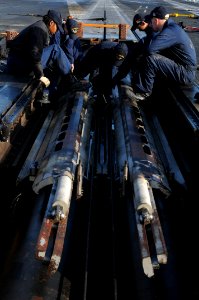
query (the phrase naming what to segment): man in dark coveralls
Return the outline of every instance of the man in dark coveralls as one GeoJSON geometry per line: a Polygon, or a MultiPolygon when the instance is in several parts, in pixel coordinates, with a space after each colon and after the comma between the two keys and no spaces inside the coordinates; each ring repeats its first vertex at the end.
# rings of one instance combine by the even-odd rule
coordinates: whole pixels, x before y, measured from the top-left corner
{"type": "Polygon", "coordinates": [[[151,20],[150,15],[145,15],[141,13],[137,14],[136,14],[133,19],[133,24],[131,28],[132,33],[133,32],[137,29],[146,33],[146,37],[147,36],[152,34],[152,29],[150,25],[151,20]]]}
{"type": "Polygon", "coordinates": [[[109,41],[104,41],[99,44],[95,45],[88,50],[85,55],[81,61],[79,71],[78,73],[80,77],[86,77],[89,73],[90,79],[93,85],[94,94],[102,94],[109,97],[112,93],[112,89],[111,84],[114,73],[117,73],[119,67],[123,64],[128,53],[128,48],[126,44],[117,42],[109,41]]]}
{"type": "MultiPolygon", "coordinates": [[[[63,24],[64,32],[64,34],[60,33],[60,31],[57,31],[55,35],[52,37],[56,38],[50,42],[53,43],[58,43],[61,47],[66,55],[71,65],[71,72],[68,76],[69,81],[75,86],[78,87],[78,81],[76,77],[78,77],[78,67],[83,57],[84,52],[83,49],[82,44],[78,35],[79,26],[77,21],[73,18],[70,15],[63,24]]],[[[84,80],[84,84],[86,87],[86,83],[84,80]]],[[[81,86],[81,82],[79,81],[80,86],[81,86]]],[[[89,82],[88,85],[89,87],[89,82]]]]}
{"type": "Polygon", "coordinates": [[[153,29],[157,34],[153,36],[147,48],[147,52],[133,82],[134,97],[138,100],[143,100],[152,93],[154,82],[157,77],[168,82],[173,82],[185,86],[193,84],[195,77],[197,62],[195,49],[192,42],[186,32],[177,24],[173,20],[169,18],[169,15],[163,6],[160,6],[153,9],[150,14],[151,20],[151,25],[153,29]]]}
{"type": "Polygon", "coordinates": [[[81,42],[77,34],[79,28],[78,23],[75,19],[71,18],[67,18],[66,23],[66,27],[68,35],[67,36],[65,40],[63,45],[63,49],[67,56],[72,66],[73,71],[75,72],[76,70],[76,68],[75,68],[81,60],[83,56],[83,51],[82,47],[81,42]]]}
{"type": "Polygon", "coordinates": [[[134,77],[134,74],[139,67],[141,62],[141,61],[146,54],[146,50],[150,42],[152,37],[154,34],[154,32],[150,25],[151,20],[150,15],[146,15],[139,13],[134,16],[133,20],[133,24],[131,28],[131,30],[135,35],[135,30],[137,29],[145,33],[144,37],[140,38],[136,35],[139,39],[137,43],[133,43],[128,49],[128,54],[124,62],[120,67],[116,75],[113,77],[112,84],[113,87],[119,83],[122,79],[126,77],[128,73],[131,73],[131,76],[134,77]]]}
{"type": "Polygon", "coordinates": [[[74,18],[70,17],[68,17],[65,22],[65,20],[64,20],[62,25],[63,27],[64,33],[60,32],[60,30],[58,30],[55,34],[51,36],[50,43],[51,44],[58,44],[62,48],[68,59],[71,64],[71,70],[73,73],[76,63],[77,65],[79,60],[80,61],[83,55],[83,51],[80,39],[79,40],[78,33],[79,27],[78,23],[74,18]]]}
{"type": "Polygon", "coordinates": [[[61,15],[57,11],[49,10],[47,14],[43,18],[43,20],[39,20],[21,31],[13,40],[9,41],[8,45],[9,51],[7,62],[8,72],[16,74],[30,74],[32,71],[35,77],[43,83],[45,87],[49,86],[51,78],[48,77],[56,78],[57,75],[65,76],[70,73],[71,69],[71,65],[69,61],[64,52],[59,45],[55,44],[49,46],[50,36],[56,33],[58,29],[63,32],[61,15]]]}

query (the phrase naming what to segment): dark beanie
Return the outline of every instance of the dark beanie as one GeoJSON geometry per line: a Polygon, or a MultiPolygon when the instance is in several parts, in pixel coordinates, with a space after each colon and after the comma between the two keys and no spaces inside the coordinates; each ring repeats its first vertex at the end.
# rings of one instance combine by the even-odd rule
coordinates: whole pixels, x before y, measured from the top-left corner
{"type": "Polygon", "coordinates": [[[142,22],[149,23],[150,23],[151,19],[151,16],[150,15],[136,14],[133,19],[133,24],[131,28],[131,31],[135,31],[142,22]]]}
{"type": "Polygon", "coordinates": [[[143,21],[144,21],[144,15],[143,14],[139,14],[139,13],[135,15],[133,19],[133,24],[131,28],[132,31],[137,29],[139,24],[143,21]]]}
{"type": "Polygon", "coordinates": [[[126,44],[124,43],[118,43],[114,48],[114,64],[115,66],[119,66],[124,60],[126,57],[128,53],[128,48],[126,44]]]}
{"type": "Polygon", "coordinates": [[[69,31],[73,28],[78,28],[79,26],[78,27],[78,23],[75,19],[71,18],[68,18],[66,21],[66,26],[69,31]]]}
{"type": "Polygon", "coordinates": [[[125,58],[128,53],[128,48],[126,44],[124,43],[119,43],[115,46],[114,51],[115,49],[115,53],[116,55],[120,54],[118,55],[123,55],[125,58]]]}

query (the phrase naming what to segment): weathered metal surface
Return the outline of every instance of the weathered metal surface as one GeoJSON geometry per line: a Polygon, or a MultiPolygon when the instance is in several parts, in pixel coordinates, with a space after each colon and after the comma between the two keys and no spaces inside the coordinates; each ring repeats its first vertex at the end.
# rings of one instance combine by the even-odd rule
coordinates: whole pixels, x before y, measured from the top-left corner
{"type": "Polygon", "coordinates": [[[22,90],[26,83],[14,82],[12,82],[0,81],[0,112],[1,116],[5,114],[5,113],[11,106],[14,103],[21,93],[22,90]]]}
{"type": "Polygon", "coordinates": [[[53,224],[54,223],[52,219],[46,218],[44,218],[40,232],[38,239],[37,245],[36,248],[36,258],[40,260],[44,260],[46,257],[46,253],[48,246],[50,236],[53,224]]]}
{"type": "Polygon", "coordinates": [[[133,201],[135,209],[137,229],[138,233],[142,263],[144,272],[149,277],[154,276],[154,268],[157,268],[158,263],[167,263],[167,251],[159,219],[153,194],[152,188],[159,189],[167,198],[170,189],[161,165],[159,159],[157,160],[154,150],[154,145],[150,144],[147,135],[142,118],[137,105],[128,90],[128,86],[122,86],[120,92],[120,98],[122,103],[120,108],[123,125],[124,135],[126,147],[127,162],[129,165],[129,174],[133,192],[133,201]],[[152,229],[153,236],[153,240],[149,239],[147,227],[152,229]],[[150,253],[151,243],[155,243],[156,253],[150,253]],[[154,262],[154,255],[157,255],[156,262],[154,262]]]}
{"type": "MultiPolygon", "coordinates": [[[[126,142],[129,146],[128,154],[131,159],[133,163],[133,167],[134,171],[139,170],[139,172],[145,176],[145,177],[154,188],[159,188],[167,197],[170,192],[170,188],[166,177],[164,173],[162,164],[161,163],[153,145],[148,138],[147,130],[142,130],[140,133],[140,125],[144,129],[144,124],[139,108],[133,99],[128,97],[130,94],[128,92],[129,88],[128,86],[124,86],[120,88],[126,90],[122,96],[121,100],[123,104],[121,107],[121,112],[122,116],[126,142]],[[126,93],[126,98],[124,97],[126,93]]],[[[131,180],[133,181],[133,177],[131,180]]]]}
{"type": "MultiPolygon", "coordinates": [[[[146,121],[141,118],[139,112],[139,107],[135,107],[134,104],[132,110],[135,115],[139,114],[135,122],[137,130],[130,132],[131,142],[133,143],[135,137],[135,143],[142,145],[141,150],[142,155],[144,151],[145,159],[140,161],[136,160],[137,165],[143,172],[145,174],[148,181],[153,187],[155,189],[160,189],[162,193],[166,196],[168,191],[167,189],[168,187],[166,180],[161,181],[161,177],[163,173],[157,157],[154,154],[153,148],[150,142],[149,133],[148,135],[149,130],[146,126],[146,121]],[[150,174],[151,170],[153,174],[152,178],[150,174]],[[151,161],[151,156],[155,159],[151,161]],[[138,138],[140,133],[140,139],[138,138]]],[[[144,225],[140,223],[140,219],[138,214],[136,214],[137,221],[138,231],[140,238],[140,247],[142,255],[142,262],[143,268],[145,272],[149,277],[153,276],[154,272],[154,268],[158,267],[158,264],[163,264],[167,263],[167,251],[161,226],[160,221],[158,217],[157,210],[154,204],[153,196],[151,193],[152,189],[149,189],[149,194],[151,203],[153,210],[153,218],[150,223],[146,226],[150,226],[157,254],[157,261],[152,260],[150,254],[147,236],[147,232],[145,229],[144,225]]],[[[19,279],[18,285],[26,283],[26,285],[32,281],[35,288],[36,284],[41,288],[36,288],[39,292],[33,292],[33,294],[38,295],[31,298],[32,300],[49,299],[58,299],[59,296],[64,299],[66,298],[66,294],[62,295],[62,297],[54,292],[53,293],[53,288],[60,290],[60,287],[63,282],[59,284],[51,286],[48,286],[47,282],[44,277],[45,277],[45,270],[43,273],[44,276],[39,278],[37,283],[34,282],[35,278],[31,277],[23,276],[23,272],[24,273],[29,271],[29,265],[27,265],[28,260],[26,254],[26,267],[27,271],[24,269],[20,274],[20,265],[17,266],[19,272],[21,277],[19,279]]],[[[127,161],[126,152],[129,154],[133,149],[132,145],[131,143],[129,148],[128,139],[121,139],[119,145],[116,146],[119,154],[120,177],[128,181],[129,176],[130,176],[126,169],[127,169],[126,162],[127,161]],[[125,148],[125,144],[128,144],[128,149],[125,148]]],[[[49,133],[47,136],[39,151],[36,146],[37,150],[36,158],[32,159],[31,157],[31,161],[36,161],[36,164],[31,165],[30,177],[34,180],[37,172],[37,162],[40,166],[40,159],[45,156],[48,160],[48,156],[46,153],[50,154],[52,150],[51,136],[49,133]]],[[[194,138],[195,136],[197,140],[198,132],[197,123],[195,118],[186,107],[187,106],[183,106],[180,108],[185,121],[194,133],[194,138]]],[[[57,235],[58,243],[58,247],[53,250],[55,250],[55,254],[52,266],[53,272],[56,272],[60,259],[62,250],[62,246],[64,231],[62,227],[60,231],[60,236],[57,235]]],[[[115,290],[114,297],[124,299],[123,294],[126,290],[126,285],[124,285],[125,289],[122,291],[121,285],[119,285],[119,291],[117,291],[117,279],[121,279],[116,275],[121,275],[117,273],[114,278],[115,290]]],[[[141,294],[140,298],[144,299],[148,298],[153,299],[160,297],[162,292],[156,297],[150,297],[148,291],[143,290],[145,289],[141,286],[143,277],[141,281],[138,275],[138,279],[141,283],[140,288],[141,291],[136,291],[132,294],[138,294],[139,299],[139,292],[141,294]]],[[[189,277],[191,277],[190,264],[189,265],[189,270],[186,265],[185,258],[183,256],[183,265],[181,269],[183,269],[183,273],[185,278],[183,282],[187,282],[186,274],[189,274],[189,277]]],[[[169,299],[175,298],[175,291],[169,291],[171,285],[171,290],[173,289],[172,284],[163,284],[165,289],[168,293],[168,296],[167,296],[163,295],[169,299]],[[170,292],[171,297],[168,297],[170,292]]],[[[24,296],[19,298],[26,300],[29,295],[24,291],[28,291],[28,287],[23,289],[23,293],[16,288],[16,299],[18,299],[18,293],[21,297],[22,293],[24,296]]],[[[182,257],[181,255],[186,247],[184,240],[186,239],[183,234],[182,252],[178,253],[179,257],[179,262],[182,257]]],[[[68,135],[68,140],[72,142],[75,137],[76,136],[69,132],[68,135]]],[[[194,296],[199,293],[196,290],[194,282],[191,285],[194,296]]],[[[56,144],[57,148],[62,146],[62,131],[61,133],[59,143],[56,144]]],[[[56,127],[56,122],[58,122],[58,119],[54,119],[54,122],[51,123],[51,128],[56,127]]],[[[82,146],[78,147],[81,142],[77,139],[76,149],[81,151],[81,147],[82,146]]],[[[134,162],[128,162],[129,168],[131,171],[133,168],[134,162]]],[[[123,190],[122,195],[124,198],[126,192],[125,188],[125,184],[123,184],[123,190]]],[[[77,272],[75,275],[75,281],[79,274],[79,269],[77,270],[75,269],[74,273],[77,272]]],[[[175,272],[166,273],[167,281],[170,273],[172,278],[175,272]]],[[[52,140],[57,138],[54,131],[52,134],[52,140]]],[[[105,284],[104,283],[100,285],[100,290],[104,288],[105,284]]],[[[43,186],[41,184],[40,190],[47,185],[46,181],[43,186]]],[[[181,180],[178,181],[179,184],[183,183],[183,179],[181,175],[181,180]]],[[[133,280],[137,280],[137,274],[135,274],[135,278],[133,275],[133,280]]],[[[189,225],[187,221],[185,231],[185,233],[189,225]]],[[[79,287],[81,284],[78,282],[77,286],[73,285],[73,287],[79,287]]],[[[89,272],[85,274],[87,275],[86,280],[90,276],[89,272]]],[[[90,297],[84,293],[85,299],[90,297]]],[[[45,174],[47,176],[47,171],[50,171],[50,165],[45,174]]],[[[120,132],[121,136],[119,137],[123,137],[122,129],[120,132]]],[[[56,158],[53,162],[53,165],[56,165],[56,158]]],[[[75,297],[71,296],[75,299],[81,298],[77,296],[75,297]]],[[[81,186],[78,193],[81,194],[81,186]]],[[[162,277],[161,280],[156,280],[161,283],[162,283],[162,277]]],[[[16,285],[12,285],[12,289],[14,289],[16,285]]],[[[7,298],[15,300],[15,297],[7,298]]],[[[176,101],[178,102],[179,98],[177,96],[176,101]]],[[[175,163],[174,158],[171,164],[175,163]]],[[[161,275],[164,277],[164,270],[161,275]]],[[[121,277],[125,276],[124,271],[121,277]]],[[[118,172],[114,174],[116,174],[116,178],[118,176],[118,172]]],[[[47,183],[52,184],[52,180],[47,183]]],[[[177,211],[176,217],[178,217],[177,215],[180,211],[177,211]]],[[[96,258],[100,260],[100,255],[96,258]]],[[[136,156],[139,150],[135,152],[136,156]]],[[[173,167],[172,171],[176,172],[173,167]]],[[[91,300],[92,299],[96,298],[91,296],[91,300]]],[[[50,227],[46,229],[50,231],[50,227]]],[[[104,281],[105,275],[102,277],[104,281]]],[[[67,280],[65,276],[63,280],[67,280]]],[[[191,233],[194,227],[192,226],[191,233]]],[[[34,227],[32,232],[35,232],[34,227]]],[[[129,280],[132,284],[131,278],[129,280]]],[[[153,280],[153,287],[155,285],[153,280]]],[[[24,124],[25,120],[21,123],[24,124]]],[[[81,176],[82,170],[79,175],[81,176]]],[[[56,282],[55,278],[52,279],[56,282]]],[[[195,160],[196,163],[199,160],[195,160]]],[[[186,218],[189,218],[188,214],[186,218]]],[[[179,235],[182,233],[179,231],[179,235]]],[[[117,213],[120,215],[121,212],[117,213]]],[[[9,144],[7,142],[6,146],[9,144]]],[[[5,149],[3,151],[5,154],[5,149]]],[[[193,154],[191,151],[189,153],[193,154]]],[[[29,173],[27,171],[25,174],[29,173]]],[[[125,256],[127,251],[125,251],[125,256]]],[[[197,266],[197,261],[195,263],[197,266]]],[[[29,290],[33,291],[31,288],[29,290]]],[[[106,169],[106,166],[103,168],[106,169]]],[[[23,119],[23,115],[21,119],[23,119]]],[[[180,216],[183,214],[179,214],[180,216]]],[[[134,218],[134,214],[132,217],[134,218]]],[[[171,248],[170,251],[171,256],[171,248]]],[[[107,269],[105,268],[103,271],[107,269]]],[[[26,176],[22,177],[25,178],[26,176]]]]}
{"type": "Polygon", "coordinates": [[[108,29],[117,29],[118,31],[118,39],[125,40],[127,37],[127,30],[129,29],[130,25],[126,24],[107,24],[91,23],[87,23],[79,22],[79,26],[78,35],[80,38],[83,38],[84,34],[84,27],[102,28],[105,30],[108,29]]]}
{"type": "MultiPolygon", "coordinates": [[[[79,163],[79,158],[82,152],[82,161],[86,164],[86,149],[87,139],[84,137],[81,144],[81,139],[84,134],[85,125],[87,134],[90,121],[88,121],[83,126],[87,110],[85,107],[87,106],[86,102],[87,98],[84,92],[76,92],[68,108],[68,103],[65,104],[64,109],[58,109],[46,124],[48,128],[52,128],[52,124],[56,124],[53,132],[46,129],[44,134],[39,134],[37,142],[31,151],[29,157],[28,165],[35,164],[35,159],[37,159],[38,170],[36,170],[35,179],[33,185],[33,189],[35,189],[35,184],[39,186],[39,189],[36,189],[37,193],[47,185],[53,184],[44,219],[39,236],[36,251],[36,257],[42,260],[49,259],[48,273],[52,275],[57,271],[61,260],[66,231],[74,180],[76,173],[76,168],[79,163]],[[80,144],[85,148],[80,154],[80,144]],[[72,113],[68,118],[68,109],[72,113]],[[46,144],[45,134],[49,142],[46,144]],[[37,154],[33,151],[37,148],[37,154]],[[47,259],[47,253],[51,253],[47,259]]],[[[26,175],[27,166],[24,166],[18,177],[19,180],[26,175]]],[[[83,176],[82,171],[80,176],[83,176]]],[[[88,117],[90,120],[90,113],[88,117]]]]}
{"type": "Polygon", "coordinates": [[[57,230],[56,237],[54,244],[53,253],[52,253],[48,269],[48,273],[51,275],[52,275],[57,271],[61,260],[63,249],[65,238],[67,226],[68,218],[68,216],[67,216],[59,222],[57,226],[58,226],[57,230]]]}

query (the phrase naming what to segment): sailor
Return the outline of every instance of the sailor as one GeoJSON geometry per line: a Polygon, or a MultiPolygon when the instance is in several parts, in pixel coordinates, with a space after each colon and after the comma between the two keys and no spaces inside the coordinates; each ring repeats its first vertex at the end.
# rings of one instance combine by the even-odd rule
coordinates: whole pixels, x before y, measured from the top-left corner
{"type": "Polygon", "coordinates": [[[138,30],[145,33],[147,35],[145,36],[150,36],[153,32],[153,31],[150,25],[151,20],[150,15],[145,15],[141,13],[139,13],[135,15],[133,19],[133,24],[131,28],[131,30],[134,34],[135,30],[138,30]]]}
{"type": "Polygon", "coordinates": [[[133,85],[134,97],[139,100],[143,100],[152,93],[154,82],[157,77],[171,83],[173,82],[185,86],[193,84],[195,77],[197,62],[195,49],[193,44],[186,32],[177,24],[171,19],[169,19],[169,15],[164,6],[158,6],[153,9],[150,14],[151,20],[151,25],[154,32],[158,32],[152,38],[147,48],[147,53],[133,81],[133,85]]]}
{"type": "Polygon", "coordinates": [[[61,82],[60,87],[66,86],[66,83],[72,87],[69,88],[77,91],[78,90],[86,90],[90,87],[90,83],[84,80],[85,81],[79,81],[76,76],[78,76],[78,65],[81,60],[83,53],[81,42],[78,36],[78,32],[79,28],[78,22],[71,16],[68,16],[66,20],[62,20],[62,24],[63,32],[59,30],[53,35],[50,38],[50,44],[58,44],[62,49],[66,55],[69,61],[70,65],[70,72],[65,76],[65,80],[59,81],[61,82]]]}
{"type": "Polygon", "coordinates": [[[43,19],[36,22],[22,30],[13,40],[9,41],[8,48],[9,46],[9,52],[8,56],[7,63],[8,72],[16,74],[28,74],[33,73],[34,77],[39,80],[43,83],[45,87],[49,86],[51,80],[55,80],[59,76],[65,76],[70,73],[71,69],[71,65],[67,57],[64,52],[58,44],[49,45],[50,35],[54,35],[57,31],[63,32],[62,23],[62,19],[60,13],[54,10],[49,10],[45,16],[43,16],[43,19]]]}
{"type": "Polygon", "coordinates": [[[88,50],[82,60],[81,60],[79,76],[83,77],[83,78],[89,75],[95,91],[94,93],[98,94],[98,93],[110,96],[112,89],[111,83],[112,83],[113,74],[118,71],[118,67],[122,65],[126,57],[128,52],[128,48],[126,44],[117,42],[109,41],[103,41],[99,44],[95,45],[88,50]]]}
{"type": "MultiPolygon", "coordinates": [[[[79,82],[77,78],[79,78],[78,69],[84,54],[84,53],[80,39],[78,35],[79,28],[79,24],[78,23],[73,17],[69,16],[66,20],[64,26],[66,34],[65,38],[62,44],[62,48],[64,51],[71,65],[71,72],[69,75],[69,79],[73,84],[73,86],[77,86],[78,88],[78,82],[79,82]]],[[[82,80],[82,84],[89,86],[89,83],[82,80]]]]}
{"type": "Polygon", "coordinates": [[[81,62],[81,60],[83,56],[83,51],[80,39],[79,40],[78,33],[79,27],[78,23],[75,19],[71,18],[67,18],[65,25],[67,32],[68,33],[65,40],[63,44],[63,49],[69,60],[72,66],[72,73],[75,69],[75,65],[77,65],[80,60],[81,62]]]}
{"type": "Polygon", "coordinates": [[[131,28],[132,33],[137,37],[138,41],[130,45],[128,50],[128,54],[124,62],[114,77],[112,81],[112,85],[114,86],[117,84],[129,74],[133,77],[139,65],[143,55],[146,55],[146,50],[149,43],[154,33],[150,25],[150,21],[151,21],[150,15],[145,15],[141,13],[139,13],[134,16],[133,20],[133,24],[131,28]],[[139,32],[144,33],[140,36],[134,32],[139,29],[139,32]]]}

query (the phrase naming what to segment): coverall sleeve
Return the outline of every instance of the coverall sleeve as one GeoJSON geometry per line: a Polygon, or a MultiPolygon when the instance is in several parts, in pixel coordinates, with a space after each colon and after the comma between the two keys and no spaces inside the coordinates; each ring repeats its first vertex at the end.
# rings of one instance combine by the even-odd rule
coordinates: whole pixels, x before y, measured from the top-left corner
{"type": "Polygon", "coordinates": [[[157,34],[152,38],[150,44],[149,42],[148,50],[148,54],[158,53],[176,44],[176,36],[175,32],[174,32],[170,29],[169,28],[165,28],[163,31],[157,34]]]}
{"type": "Polygon", "coordinates": [[[73,53],[74,49],[73,51],[74,44],[74,40],[69,38],[66,38],[65,43],[64,41],[63,49],[68,59],[71,64],[74,64],[74,51],[73,53]]]}
{"type": "Polygon", "coordinates": [[[41,78],[39,77],[43,76],[43,69],[41,63],[41,58],[43,50],[43,49],[46,45],[46,38],[45,33],[42,29],[38,28],[34,28],[31,33],[30,43],[29,47],[30,51],[30,56],[32,60],[33,71],[36,78],[41,78]]]}

